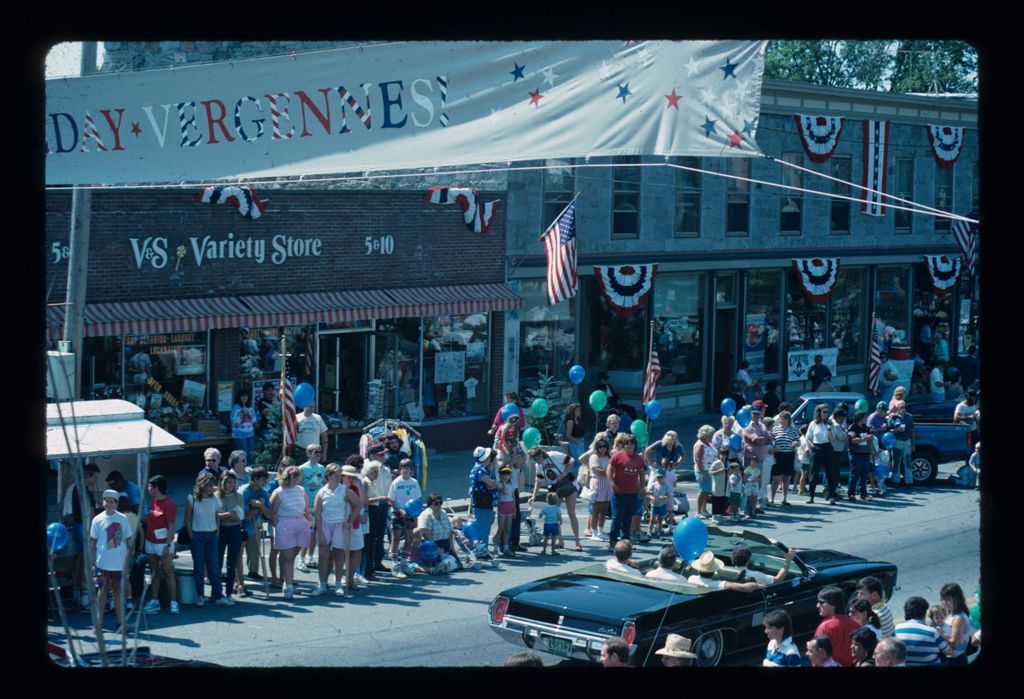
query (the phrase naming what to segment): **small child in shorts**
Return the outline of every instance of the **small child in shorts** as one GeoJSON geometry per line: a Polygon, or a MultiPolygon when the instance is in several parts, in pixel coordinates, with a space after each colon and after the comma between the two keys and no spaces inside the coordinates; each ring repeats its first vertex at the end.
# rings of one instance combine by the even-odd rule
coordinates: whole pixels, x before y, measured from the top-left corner
{"type": "Polygon", "coordinates": [[[968,464],[973,475],[974,487],[976,490],[980,488],[981,453],[981,443],[979,440],[975,445],[974,453],[970,457],[968,464]]]}
{"type": "Polygon", "coordinates": [[[668,504],[671,491],[670,487],[666,481],[667,471],[663,468],[656,468],[655,473],[655,481],[647,490],[651,505],[651,517],[648,532],[652,536],[656,533],[660,535],[663,524],[666,520],[668,513],[668,504]]]}
{"type": "Polygon", "coordinates": [[[741,514],[743,499],[743,480],[739,462],[732,461],[729,465],[728,485],[729,497],[729,507],[733,522],[741,520],[741,514]]]}
{"type": "Polygon", "coordinates": [[[755,518],[760,491],[760,471],[755,465],[750,465],[744,471],[744,480],[742,488],[745,504],[745,512],[746,518],[755,518]]]}
{"type": "Polygon", "coordinates": [[[557,493],[553,492],[549,492],[546,497],[546,505],[541,508],[539,516],[543,523],[543,534],[544,538],[542,546],[541,554],[546,554],[549,539],[551,543],[551,555],[558,555],[555,545],[555,541],[561,536],[560,530],[561,514],[561,510],[557,493]]]}
{"type": "Polygon", "coordinates": [[[728,481],[727,466],[730,449],[726,446],[719,450],[718,459],[711,465],[710,472],[712,484],[711,496],[712,514],[712,521],[719,522],[727,514],[728,498],[728,481]]]}
{"type": "Polygon", "coordinates": [[[796,454],[799,466],[798,494],[807,494],[807,485],[809,482],[809,473],[812,463],[813,457],[811,444],[807,436],[808,424],[803,424],[800,428],[800,435],[799,444],[796,450],[796,454]]]}

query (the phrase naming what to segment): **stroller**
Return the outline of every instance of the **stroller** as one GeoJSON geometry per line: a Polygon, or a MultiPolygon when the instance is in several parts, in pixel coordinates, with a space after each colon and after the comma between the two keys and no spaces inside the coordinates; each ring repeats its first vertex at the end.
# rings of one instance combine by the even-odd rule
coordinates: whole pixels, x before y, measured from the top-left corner
{"type": "Polygon", "coordinates": [[[528,515],[522,518],[522,523],[525,524],[528,532],[528,544],[531,546],[535,546],[539,545],[543,542],[544,538],[542,533],[539,529],[533,516],[532,515],[528,515]]]}
{"type": "MultiPolygon", "coordinates": [[[[461,530],[453,529],[455,548],[453,552],[458,558],[463,567],[479,570],[483,567],[485,560],[492,567],[496,565],[486,548],[486,542],[472,542],[461,530]]],[[[457,516],[455,512],[445,504],[444,506],[450,517],[457,516]]]]}

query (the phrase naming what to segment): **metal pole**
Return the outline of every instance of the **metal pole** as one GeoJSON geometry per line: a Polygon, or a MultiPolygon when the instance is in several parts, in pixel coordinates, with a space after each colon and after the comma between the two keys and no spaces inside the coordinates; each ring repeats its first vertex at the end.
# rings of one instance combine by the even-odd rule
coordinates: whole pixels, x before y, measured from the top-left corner
{"type": "MultiPolygon", "coordinates": [[[[91,189],[75,187],[72,193],[72,221],[69,245],[69,261],[66,297],[67,301],[63,339],[70,342],[71,350],[74,354],[74,381],[71,400],[81,399],[82,357],[82,347],[90,231],[91,199],[91,189]]],[[[83,42],[80,70],[82,76],[96,73],[97,42],[83,42]]]]}

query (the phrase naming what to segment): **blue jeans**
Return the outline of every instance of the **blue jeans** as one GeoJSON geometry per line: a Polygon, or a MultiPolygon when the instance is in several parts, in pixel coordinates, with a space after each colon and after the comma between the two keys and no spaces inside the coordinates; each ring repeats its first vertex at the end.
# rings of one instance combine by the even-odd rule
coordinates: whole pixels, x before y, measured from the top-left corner
{"type": "Polygon", "coordinates": [[[251,435],[247,437],[233,437],[234,445],[235,449],[245,451],[247,455],[247,458],[251,458],[255,450],[255,435],[251,435]]]}
{"type": "Polygon", "coordinates": [[[519,505],[519,492],[516,488],[514,492],[515,508],[510,534],[509,545],[512,548],[521,547],[521,509],[519,505]]]}
{"type": "Polygon", "coordinates": [[[480,534],[480,542],[489,543],[490,537],[490,533],[494,520],[494,508],[475,508],[474,516],[477,523],[480,534]]]}
{"type": "Polygon", "coordinates": [[[870,454],[862,453],[851,453],[852,462],[850,472],[848,488],[848,493],[851,498],[855,495],[859,484],[861,498],[867,496],[867,477],[871,467],[870,460],[870,454]]]}
{"type": "Polygon", "coordinates": [[[909,440],[905,440],[901,441],[897,440],[896,445],[891,451],[891,464],[892,470],[891,479],[894,484],[900,482],[900,473],[903,472],[903,481],[909,485],[913,486],[913,475],[911,465],[911,453],[909,440]]]}
{"type": "Polygon", "coordinates": [[[235,525],[221,525],[218,537],[218,563],[217,568],[218,572],[223,571],[225,552],[227,556],[227,570],[225,579],[225,586],[229,593],[235,583],[236,575],[236,563],[240,551],[242,539],[242,527],[240,523],[235,525]]]}
{"type": "Polygon", "coordinates": [[[221,573],[218,564],[218,531],[201,532],[193,531],[191,545],[191,550],[194,566],[194,576],[197,599],[204,596],[204,577],[209,571],[213,600],[221,599],[222,595],[221,573]]]}
{"type": "Polygon", "coordinates": [[[612,522],[609,537],[609,544],[612,548],[620,538],[629,538],[631,520],[635,512],[637,494],[612,493],[611,500],[611,512],[612,522]]]}

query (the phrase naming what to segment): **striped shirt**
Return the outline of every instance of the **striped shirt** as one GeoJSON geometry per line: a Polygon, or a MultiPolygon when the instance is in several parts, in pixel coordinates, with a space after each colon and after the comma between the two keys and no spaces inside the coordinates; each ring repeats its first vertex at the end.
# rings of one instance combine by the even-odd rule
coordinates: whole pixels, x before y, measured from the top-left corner
{"type": "Polygon", "coordinates": [[[784,428],[779,424],[774,425],[771,433],[773,440],[773,448],[780,452],[794,452],[795,448],[792,443],[800,439],[800,433],[798,429],[791,425],[787,428],[784,428]]]}
{"type": "Polygon", "coordinates": [[[892,637],[895,629],[892,611],[887,606],[883,600],[877,603],[872,608],[879,618],[881,635],[885,638],[892,637]]]}
{"type": "Polygon", "coordinates": [[[774,647],[774,640],[769,642],[765,657],[762,665],[765,667],[801,667],[801,656],[791,636],[787,637],[776,647],[774,647]]]}
{"type": "Polygon", "coordinates": [[[941,665],[939,654],[948,647],[948,642],[942,639],[936,629],[921,620],[913,619],[899,623],[895,628],[895,637],[904,642],[907,648],[906,666],[936,666],[941,665]]]}

